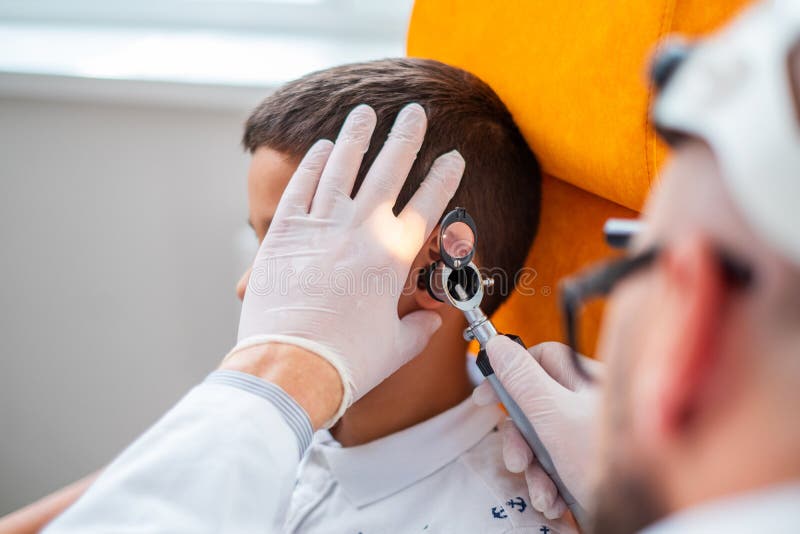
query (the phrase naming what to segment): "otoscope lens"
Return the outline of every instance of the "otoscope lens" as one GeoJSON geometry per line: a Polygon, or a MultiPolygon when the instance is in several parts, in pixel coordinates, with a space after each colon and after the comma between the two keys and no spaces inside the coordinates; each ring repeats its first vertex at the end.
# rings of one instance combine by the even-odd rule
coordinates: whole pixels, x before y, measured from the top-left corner
{"type": "Polygon", "coordinates": [[[458,221],[447,226],[441,237],[442,247],[447,254],[454,259],[465,258],[472,252],[475,242],[475,236],[470,226],[463,222],[458,221]]]}

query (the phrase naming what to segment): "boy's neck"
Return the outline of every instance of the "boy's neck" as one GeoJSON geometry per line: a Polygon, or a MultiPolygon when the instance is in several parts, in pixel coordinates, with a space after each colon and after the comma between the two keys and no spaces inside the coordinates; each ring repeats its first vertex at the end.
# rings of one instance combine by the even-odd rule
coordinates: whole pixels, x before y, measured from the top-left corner
{"type": "Polygon", "coordinates": [[[442,325],[423,352],[350,407],[338,423],[331,430],[332,436],[345,447],[360,445],[402,430],[431,418],[457,405],[469,396],[473,388],[468,377],[465,360],[467,344],[462,337],[463,328],[466,326],[460,314],[445,314],[442,325]]]}

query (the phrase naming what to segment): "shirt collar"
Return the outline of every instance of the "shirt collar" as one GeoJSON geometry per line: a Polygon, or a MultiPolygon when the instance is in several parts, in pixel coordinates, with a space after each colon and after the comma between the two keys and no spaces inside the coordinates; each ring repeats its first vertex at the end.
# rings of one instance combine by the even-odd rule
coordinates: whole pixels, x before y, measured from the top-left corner
{"type": "Polygon", "coordinates": [[[428,420],[409,428],[363,445],[344,448],[327,436],[318,436],[317,443],[332,474],[350,500],[359,507],[381,500],[415,483],[440,469],[471,448],[503,420],[504,415],[498,406],[477,407],[469,398],[458,405],[428,420]]]}
{"type": "Polygon", "coordinates": [[[733,496],[693,507],[670,516],[645,529],[641,534],[666,534],[670,533],[693,534],[712,532],[723,532],[727,534],[749,534],[753,532],[800,532],[800,481],[733,496]]]}

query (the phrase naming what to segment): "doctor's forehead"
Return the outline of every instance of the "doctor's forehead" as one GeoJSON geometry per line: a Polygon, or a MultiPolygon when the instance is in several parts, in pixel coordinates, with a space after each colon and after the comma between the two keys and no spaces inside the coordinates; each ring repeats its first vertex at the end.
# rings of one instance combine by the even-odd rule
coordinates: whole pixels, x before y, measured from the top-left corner
{"type": "Polygon", "coordinates": [[[641,232],[635,237],[631,245],[632,250],[640,250],[650,245],[667,241],[673,236],[695,228],[707,217],[722,207],[709,198],[712,190],[719,189],[720,174],[717,162],[713,154],[706,144],[700,141],[688,140],[675,150],[660,174],[657,182],[653,187],[642,214],[643,227],[641,232]]]}

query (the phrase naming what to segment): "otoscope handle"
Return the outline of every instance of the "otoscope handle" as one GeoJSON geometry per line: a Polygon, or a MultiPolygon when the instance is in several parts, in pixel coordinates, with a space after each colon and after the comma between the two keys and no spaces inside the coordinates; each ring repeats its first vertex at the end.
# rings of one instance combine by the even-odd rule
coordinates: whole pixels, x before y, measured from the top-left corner
{"type": "MultiPolygon", "coordinates": [[[[539,463],[554,483],[582,531],[587,531],[589,526],[586,512],[569,491],[558,473],[549,453],[537,434],[530,421],[516,402],[507,391],[494,373],[485,350],[482,348],[478,355],[477,362],[478,366],[494,390],[501,402],[505,407],[511,419],[536,457],[539,463]]],[[[506,335],[524,348],[524,344],[518,336],[512,335],[506,335]]]]}

